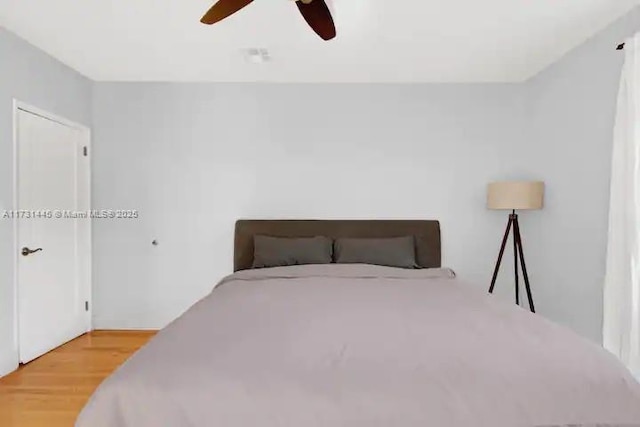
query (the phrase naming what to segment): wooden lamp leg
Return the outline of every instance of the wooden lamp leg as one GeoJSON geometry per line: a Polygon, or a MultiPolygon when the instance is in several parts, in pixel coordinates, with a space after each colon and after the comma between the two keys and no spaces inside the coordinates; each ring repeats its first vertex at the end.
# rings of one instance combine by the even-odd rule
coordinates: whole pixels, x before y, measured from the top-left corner
{"type": "Polygon", "coordinates": [[[489,292],[489,293],[493,293],[497,277],[500,267],[504,253],[506,245],[512,225],[513,221],[512,215],[510,216],[502,242],[501,247],[496,265],[494,271],[489,292]]]}
{"type": "Polygon", "coordinates": [[[519,285],[518,257],[517,242],[516,224],[518,224],[518,217],[514,210],[511,216],[513,225],[513,239],[514,261],[515,287],[515,293],[516,303],[519,307],[520,304],[519,285]]]}
{"type": "Polygon", "coordinates": [[[531,312],[536,313],[532,295],[525,261],[524,257],[522,241],[519,225],[517,218],[516,217],[514,224],[514,229],[517,241],[517,246],[524,279],[525,287],[531,312]]]}

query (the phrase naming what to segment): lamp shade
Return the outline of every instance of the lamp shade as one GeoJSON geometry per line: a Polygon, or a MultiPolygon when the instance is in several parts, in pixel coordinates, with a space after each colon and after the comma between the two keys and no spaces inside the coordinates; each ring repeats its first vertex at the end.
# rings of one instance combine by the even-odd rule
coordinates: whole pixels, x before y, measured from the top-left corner
{"type": "Polygon", "coordinates": [[[515,181],[508,181],[504,182],[496,182],[488,184],[487,199],[487,208],[495,210],[537,210],[543,208],[543,203],[545,186],[543,182],[515,181]]]}

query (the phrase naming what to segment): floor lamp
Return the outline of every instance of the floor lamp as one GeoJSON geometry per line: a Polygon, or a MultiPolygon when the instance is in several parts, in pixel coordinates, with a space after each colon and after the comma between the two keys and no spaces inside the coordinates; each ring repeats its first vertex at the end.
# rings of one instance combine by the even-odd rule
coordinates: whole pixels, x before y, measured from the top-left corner
{"type": "Polygon", "coordinates": [[[493,293],[496,281],[508,239],[511,230],[513,234],[514,267],[515,277],[515,292],[516,304],[520,305],[519,266],[521,267],[530,311],[536,313],[532,295],[524,256],[522,240],[517,210],[537,210],[542,209],[544,196],[544,182],[495,182],[488,185],[487,196],[487,205],[490,210],[508,210],[512,212],[509,217],[505,233],[502,242],[497,262],[494,271],[489,292],[493,293]]]}

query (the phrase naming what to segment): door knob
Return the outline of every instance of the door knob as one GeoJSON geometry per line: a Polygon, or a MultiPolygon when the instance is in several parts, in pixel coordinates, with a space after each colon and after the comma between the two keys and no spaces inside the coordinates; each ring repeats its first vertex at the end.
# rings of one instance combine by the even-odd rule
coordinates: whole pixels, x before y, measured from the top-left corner
{"type": "Polygon", "coordinates": [[[42,248],[38,248],[34,250],[32,250],[27,247],[23,247],[21,251],[21,253],[23,256],[27,256],[29,255],[43,250],[42,248]]]}

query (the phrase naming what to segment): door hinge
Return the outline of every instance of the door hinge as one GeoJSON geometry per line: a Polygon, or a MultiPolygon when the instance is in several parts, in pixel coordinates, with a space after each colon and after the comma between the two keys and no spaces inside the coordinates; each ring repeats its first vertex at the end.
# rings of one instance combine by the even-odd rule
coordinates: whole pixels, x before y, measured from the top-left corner
{"type": "Polygon", "coordinates": [[[85,157],[88,156],[88,148],[89,147],[85,146],[83,148],[83,154],[85,157]]]}
{"type": "Polygon", "coordinates": [[[88,313],[89,309],[89,302],[87,301],[85,301],[85,311],[87,311],[88,313]]]}

